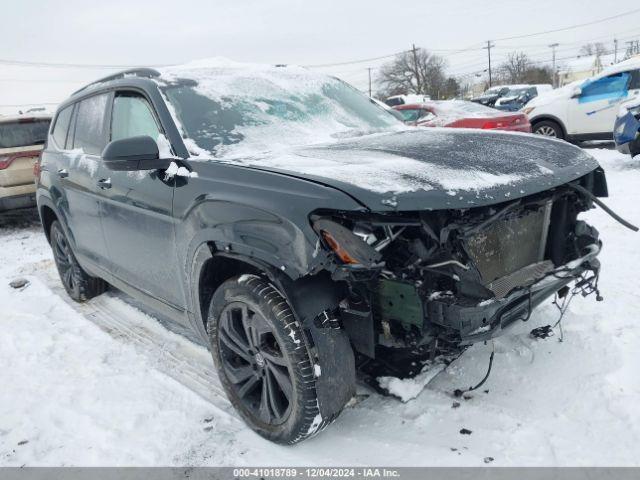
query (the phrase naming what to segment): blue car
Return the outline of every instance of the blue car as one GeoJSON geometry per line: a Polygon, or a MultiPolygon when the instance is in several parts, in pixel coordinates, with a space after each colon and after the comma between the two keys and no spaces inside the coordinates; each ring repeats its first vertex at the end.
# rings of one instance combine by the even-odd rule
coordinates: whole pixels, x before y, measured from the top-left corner
{"type": "Polygon", "coordinates": [[[640,99],[635,99],[634,101],[628,102],[623,105],[620,112],[617,117],[614,127],[614,139],[617,150],[625,154],[629,154],[633,157],[640,154],[640,99]]]}

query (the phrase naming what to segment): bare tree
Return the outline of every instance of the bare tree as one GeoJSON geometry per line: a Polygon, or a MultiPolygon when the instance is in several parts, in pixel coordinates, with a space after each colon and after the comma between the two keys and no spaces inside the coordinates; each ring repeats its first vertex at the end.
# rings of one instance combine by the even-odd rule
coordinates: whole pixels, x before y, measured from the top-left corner
{"type": "Polygon", "coordinates": [[[519,84],[535,84],[552,83],[553,74],[551,67],[536,66],[534,61],[532,63],[524,52],[511,52],[508,56],[506,61],[499,65],[498,70],[498,76],[500,81],[504,83],[519,84]]]}
{"type": "Polygon", "coordinates": [[[605,54],[607,50],[604,44],[600,42],[595,43],[589,43],[582,46],[579,51],[579,55],[588,55],[590,56],[595,55],[596,57],[600,57],[605,54]]]}
{"type": "Polygon", "coordinates": [[[445,74],[446,62],[443,58],[430,53],[426,49],[419,48],[414,51],[410,51],[399,54],[390,62],[382,66],[377,79],[383,90],[389,95],[398,94],[417,94],[428,95],[434,98],[439,98],[446,94],[446,86],[447,78],[445,74]]]}
{"type": "Polygon", "coordinates": [[[529,60],[527,56],[524,52],[511,52],[508,56],[506,61],[499,65],[498,70],[500,79],[508,83],[524,83],[524,78],[530,66],[529,60]]]}

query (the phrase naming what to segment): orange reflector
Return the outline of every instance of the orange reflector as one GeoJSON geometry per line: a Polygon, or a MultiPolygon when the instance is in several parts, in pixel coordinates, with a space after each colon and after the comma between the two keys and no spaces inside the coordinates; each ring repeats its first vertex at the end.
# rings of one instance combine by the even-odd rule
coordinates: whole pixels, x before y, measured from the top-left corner
{"type": "Polygon", "coordinates": [[[344,249],[340,245],[332,235],[323,229],[321,232],[324,239],[327,243],[329,247],[333,250],[343,263],[348,264],[358,264],[359,262],[355,259],[344,249]]]}

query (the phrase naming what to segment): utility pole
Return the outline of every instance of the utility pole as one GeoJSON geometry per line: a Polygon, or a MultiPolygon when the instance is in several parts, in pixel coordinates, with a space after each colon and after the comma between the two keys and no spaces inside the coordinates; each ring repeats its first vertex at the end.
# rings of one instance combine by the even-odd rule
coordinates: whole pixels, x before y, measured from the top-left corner
{"type": "Polygon", "coordinates": [[[548,46],[553,49],[552,50],[552,84],[555,89],[557,87],[557,83],[556,79],[557,75],[556,70],[556,49],[559,45],[558,43],[554,43],[548,46]]]}
{"type": "Polygon", "coordinates": [[[488,53],[488,64],[489,84],[489,88],[491,88],[492,84],[492,79],[491,58],[491,50],[495,45],[489,40],[486,47],[482,48],[487,49],[488,53]]]}
{"type": "Polygon", "coordinates": [[[418,63],[417,54],[417,50],[415,44],[412,44],[412,48],[414,63],[415,72],[417,85],[416,90],[417,88],[417,94],[422,94],[422,88],[420,78],[418,63]]]}
{"type": "Polygon", "coordinates": [[[367,68],[368,72],[368,83],[369,89],[368,87],[369,93],[369,97],[372,97],[372,87],[371,72],[372,68],[370,67],[367,68]]]}
{"type": "Polygon", "coordinates": [[[618,42],[617,38],[614,38],[614,64],[617,63],[618,44],[618,42]]]}

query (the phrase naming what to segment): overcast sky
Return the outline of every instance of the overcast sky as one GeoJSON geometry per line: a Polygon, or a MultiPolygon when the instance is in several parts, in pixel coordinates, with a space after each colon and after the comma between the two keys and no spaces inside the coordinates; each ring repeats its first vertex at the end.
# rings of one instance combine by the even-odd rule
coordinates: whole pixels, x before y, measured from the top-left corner
{"type": "MultiPolygon", "coordinates": [[[[446,57],[452,74],[471,74],[486,68],[486,50],[481,50],[482,42],[571,26],[601,19],[640,7],[638,0],[484,0],[429,0],[327,0],[317,1],[269,0],[177,0],[129,1],[117,0],[94,2],[87,0],[2,0],[2,47],[0,51],[0,105],[58,102],[86,82],[114,71],[110,69],[24,67],[4,64],[3,60],[106,65],[149,65],[178,63],[205,57],[222,56],[241,61],[311,65],[342,62],[387,55],[410,48],[412,43],[433,50],[446,57]],[[454,52],[472,47],[470,51],[454,52]]],[[[580,44],[600,40],[612,49],[614,36],[619,37],[621,51],[626,40],[640,39],[640,16],[639,12],[621,18],[567,31],[518,39],[496,41],[493,58],[496,65],[512,50],[524,50],[536,61],[551,62],[549,44],[557,42],[559,59],[575,56],[580,44]]],[[[363,89],[367,88],[367,67],[379,68],[384,59],[356,64],[327,67],[318,70],[337,75],[363,89]]]]}

